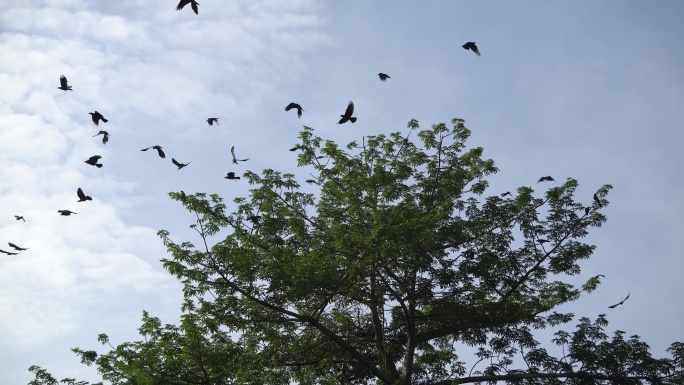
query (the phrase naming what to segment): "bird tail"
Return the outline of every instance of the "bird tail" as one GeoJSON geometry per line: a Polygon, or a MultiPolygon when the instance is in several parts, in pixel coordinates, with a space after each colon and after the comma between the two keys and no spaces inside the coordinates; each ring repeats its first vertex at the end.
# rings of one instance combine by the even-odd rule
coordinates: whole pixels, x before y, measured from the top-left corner
{"type": "Polygon", "coordinates": [[[104,118],[101,118],[102,121],[106,123],[108,122],[108,120],[104,118]]]}
{"type": "Polygon", "coordinates": [[[102,168],[104,166],[101,164],[96,164],[95,166],[98,168],[102,168]]]}
{"type": "Polygon", "coordinates": [[[350,120],[352,123],[355,123],[357,119],[356,117],[351,117],[350,120]]]}

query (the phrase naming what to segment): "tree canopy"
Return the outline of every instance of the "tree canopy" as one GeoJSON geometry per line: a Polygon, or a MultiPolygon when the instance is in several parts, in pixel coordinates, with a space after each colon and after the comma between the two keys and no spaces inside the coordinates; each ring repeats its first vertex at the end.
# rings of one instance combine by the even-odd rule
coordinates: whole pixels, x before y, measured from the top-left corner
{"type": "MultiPolygon", "coordinates": [[[[535,339],[534,331],[570,323],[575,315],[556,311],[559,305],[575,300],[599,286],[601,276],[588,277],[581,287],[566,282],[569,276],[581,275],[580,261],[590,258],[596,247],[582,242],[589,230],[607,221],[600,209],[608,205],[609,184],[596,189],[597,203],[590,197],[574,198],[579,183],[571,178],[541,194],[524,185],[508,196],[486,195],[488,176],[498,171],[493,161],[483,158],[483,149],[465,146],[470,133],[461,119],[454,119],[451,127],[440,123],[422,131],[414,119],[408,125],[408,133],[371,136],[343,147],[316,136],[308,126],[300,133],[298,165],[314,169],[317,194],[303,192],[295,175],[268,169],[259,174],[249,171],[243,177],[254,187],[248,197],[235,198],[231,211],[219,195],[169,193],[194,215],[199,244],[175,240],[167,230],[158,232],[172,257],[162,260],[165,268],[184,283],[183,315],[179,326],[165,325],[145,312],[140,332],[145,340],[112,346],[106,334],[97,338],[112,349],[104,354],[73,348],[84,364],[95,364],[103,379],[116,385],[151,384],[457,384],[461,383],[586,384],[672,384],[684,382],[684,343],[673,343],[668,350],[672,358],[653,359],[646,343],[619,330],[610,338],[604,330],[608,323],[603,314],[595,320],[580,317],[574,332],[556,331],[550,345],[563,354],[552,354],[535,339]]],[[[41,367],[32,366],[36,379],[29,385],[56,384],[56,380],[41,367]]],[[[78,385],[72,378],[63,382],[78,385]]]]}

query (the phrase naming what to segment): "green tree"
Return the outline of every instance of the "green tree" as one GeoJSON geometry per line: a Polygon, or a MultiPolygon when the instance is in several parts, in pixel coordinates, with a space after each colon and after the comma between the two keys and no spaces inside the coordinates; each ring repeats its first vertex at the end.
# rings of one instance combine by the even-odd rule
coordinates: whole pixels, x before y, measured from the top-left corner
{"type": "MultiPolygon", "coordinates": [[[[300,134],[298,165],[315,169],[319,194],[303,193],[295,176],[271,170],[243,175],[254,186],[249,197],[235,199],[236,209],[231,213],[218,195],[169,193],[198,219],[191,227],[199,233],[200,245],[174,241],[167,231],[158,232],[173,258],[162,260],[166,269],[184,282],[184,315],[180,326],[165,325],[145,314],[140,331],[146,341],[121,344],[105,354],[74,349],[85,364],[96,364],[104,379],[116,384],[453,384],[478,382],[540,384],[672,384],[684,381],[684,343],[671,344],[672,359],[655,359],[637,335],[626,341],[620,330],[610,340],[604,331],[607,322],[603,315],[593,322],[582,317],[574,332],[557,331],[552,342],[564,354],[555,358],[535,339],[533,330],[568,324],[575,316],[553,310],[597,288],[601,276],[591,277],[580,288],[563,281],[563,277],[581,274],[579,262],[589,258],[596,247],[580,242],[591,227],[601,226],[606,219],[599,209],[607,205],[608,184],[595,191],[602,205],[574,200],[578,183],[573,178],[537,197],[531,187],[520,187],[512,196],[484,196],[487,176],[498,171],[492,160],[482,159],[483,149],[465,147],[470,134],[461,119],[454,119],[452,129],[441,123],[421,132],[416,121],[408,122],[409,133],[372,136],[344,148],[318,137],[307,127],[300,134]],[[477,366],[465,366],[463,346],[475,347],[477,366]],[[420,146],[409,139],[416,131],[420,146]]],[[[34,366],[38,384],[45,371],[34,366]]],[[[100,335],[101,342],[109,344],[107,336],[100,335]]]]}

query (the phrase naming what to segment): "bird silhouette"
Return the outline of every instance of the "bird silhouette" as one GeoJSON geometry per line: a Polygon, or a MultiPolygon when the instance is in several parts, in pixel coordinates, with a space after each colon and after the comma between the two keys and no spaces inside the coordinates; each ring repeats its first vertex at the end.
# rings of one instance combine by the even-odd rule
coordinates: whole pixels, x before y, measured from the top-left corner
{"type": "Polygon", "coordinates": [[[591,207],[585,207],[584,210],[585,215],[588,215],[591,209],[591,207]]]}
{"type": "Polygon", "coordinates": [[[83,202],[88,200],[92,200],[93,199],[89,196],[86,196],[82,189],[82,188],[79,187],[77,191],[77,195],[79,198],[80,199],[76,202],[83,202]]]}
{"type": "Polygon", "coordinates": [[[84,161],[86,163],[96,167],[100,168],[104,165],[98,163],[98,160],[102,158],[102,156],[98,155],[94,155],[96,156],[91,156],[88,160],[84,161]]]}
{"type": "Polygon", "coordinates": [[[339,120],[338,124],[342,124],[347,122],[348,121],[352,121],[350,122],[355,123],[357,119],[356,117],[352,117],[354,110],[354,105],[352,101],[350,101],[347,107],[344,115],[340,115],[341,119],[339,120]]]}
{"type": "Polygon", "coordinates": [[[99,125],[99,121],[104,121],[102,122],[107,123],[108,121],[102,114],[97,111],[93,112],[90,112],[91,118],[93,122],[95,125],[99,125]]]}
{"type": "Polygon", "coordinates": [[[618,306],[623,304],[630,296],[631,293],[628,293],[627,297],[618,303],[610,306],[608,307],[612,309],[618,306]]]}
{"type": "Polygon", "coordinates": [[[305,182],[309,184],[317,184],[317,182],[315,180],[311,179],[307,179],[305,182]]]}
{"type": "Polygon", "coordinates": [[[512,196],[511,192],[509,191],[507,192],[499,194],[501,195],[499,196],[504,197],[508,195],[508,196],[512,196]]]}
{"type": "Polygon", "coordinates": [[[541,245],[550,241],[547,240],[545,239],[540,239],[536,241],[541,245]]]}
{"type": "Polygon", "coordinates": [[[603,203],[602,205],[601,201],[597,195],[598,194],[594,194],[593,197],[593,199],[596,204],[599,208],[601,208],[603,207],[603,203]]]}
{"type": "Polygon", "coordinates": [[[25,222],[25,220],[23,216],[21,216],[15,215],[15,219],[17,220],[21,220],[25,222]]]}
{"type": "Polygon", "coordinates": [[[179,162],[173,158],[172,159],[173,164],[177,166],[179,171],[181,169],[184,167],[185,167],[191,163],[183,164],[179,162]]]}
{"type": "Polygon", "coordinates": [[[253,213],[249,213],[247,219],[251,221],[253,224],[258,225],[261,218],[261,216],[252,214],[253,213]]]}
{"type": "Polygon", "coordinates": [[[165,154],[163,151],[161,146],[157,145],[142,149],[141,151],[146,151],[150,149],[156,149],[160,158],[165,158],[165,154]]]}
{"type": "Polygon", "coordinates": [[[0,252],[8,255],[18,255],[18,253],[10,252],[0,249],[0,252]]]}
{"type": "Polygon", "coordinates": [[[106,144],[109,140],[109,133],[106,131],[101,130],[95,135],[92,136],[94,137],[99,135],[103,135],[102,142],[104,144],[106,144]]]}
{"type": "Polygon", "coordinates": [[[182,202],[186,202],[187,201],[187,197],[184,191],[181,190],[180,193],[180,198],[182,202]]]}
{"type": "Polygon", "coordinates": [[[480,53],[477,46],[475,42],[468,42],[462,46],[463,48],[467,50],[471,50],[480,57],[480,53]]]}
{"type": "Polygon", "coordinates": [[[69,210],[58,210],[59,214],[63,216],[70,216],[72,214],[78,214],[69,210]]]}
{"type": "Polygon", "coordinates": [[[232,160],[233,164],[238,164],[238,162],[243,161],[247,161],[251,158],[243,159],[237,159],[235,153],[234,146],[232,146],[231,149],[232,160]]]}
{"type": "Polygon", "coordinates": [[[293,152],[299,149],[301,146],[302,145],[298,144],[293,147],[288,150],[292,152],[293,152]]]}
{"type": "Polygon", "coordinates": [[[190,3],[191,5],[192,10],[197,14],[198,14],[198,7],[199,3],[198,3],[194,0],[180,0],[176,8],[177,11],[179,11],[186,5],[190,3]]]}
{"type": "Polygon", "coordinates": [[[302,107],[299,104],[292,102],[285,107],[285,111],[289,111],[294,108],[295,109],[297,109],[297,112],[298,118],[301,118],[302,114],[304,111],[302,107]]]}
{"type": "Polygon", "coordinates": [[[544,176],[542,177],[538,180],[537,184],[543,181],[556,181],[550,176],[544,176]]]}
{"type": "Polygon", "coordinates": [[[383,73],[378,73],[378,77],[379,77],[381,81],[385,82],[388,78],[392,78],[388,75],[383,73]]]}
{"type": "Polygon", "coordinates": [[[217,125],[219,125],[218,120],[220,118],[209,118],[208,117],[207,122],[210,126],[213,126],[214,122],[217,125]]]}
{"type": "Polygon", "coordinates": [[[71,86],[68,85],[68,83],[67,78],[63,75],[61,75],[60,78],[60,87],[57,88],[64,90],[65,91],[69,91],[69,90],[73,91],[71,86]]]}
{"type": "Polygon", "coordinates": [[[236,177],[235,172],[228,172],[226,177],[224,177],[225,179],[234,180],[238,180],[241,178],[237,176],[236,177]]]}
{"type": "Polygon", "coordinates": [[[8,242],[8,245],[16,250],[20,251],[24,251],[30,249],[28,248],[23,248],[16,245],[10,242],[8,242]]]}

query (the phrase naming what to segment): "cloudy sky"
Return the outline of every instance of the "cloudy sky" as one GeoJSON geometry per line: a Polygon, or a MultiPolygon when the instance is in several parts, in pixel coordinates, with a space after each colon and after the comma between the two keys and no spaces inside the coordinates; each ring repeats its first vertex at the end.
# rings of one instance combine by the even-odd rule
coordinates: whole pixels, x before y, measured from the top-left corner
{"type": "Polygon", "coordinates": [[[298,169],[291,148],[303,124],[314,128],[319,136],[346,144],[363,136],[404,130],[409,119],[417,118],[423,127],[461,117],[472,132],[470,146],[482,146],[502,171],[490,179],[490,195],[534,184],[541,175],[580,180],[579,194],[589,203],[594,190],[607,183],[612,184],[607,224],[593,232],[587,240],[599,247],[592,260],[585,262],[582,280],[599,273],[607,276],[597,291],[562,309],[593,318],[607,312],[611,328],[642,336],[660,357],[674,340],[684,341],[681,329],[684,256],[683,154],[684,66],[684,3],[679,1],[467,2],[352,1],[340,2],[307,0],[201,1],[198,16],[188,7],[177,13],[175,1],[24,0],[0,2],[0,249],[10,242],[31,249],[15,256],[0,255],[0,383],[25,384],[32,378],[26,368],[37,363],[57,376],[96,380],[95,370],[81,366],[69,348],[100,349],[95,336],[104,331],[115,344],[136,339],[143,308],[169,324],[178,321],[181,285],[165,271],[158,260],[167,256],[155,232],[165,228],[178,240],[197,240],[188,228],[194,219],[166,194],[171,191],[219,193],[228,201],[248,193],[249,185],[222,179],[226,172],[272,168],[308,177],[308,170],[298,169]],[[335,123],[350,99],[355,103],[358,123],[340,126],[335,123]],[[306,111],[301,119],[282,110],[292,100],[301,104],[306,111]],[[228,148],[235,145],[238,155],[252,160],[232,167],[228,148]],[[110,121],[95,128],[87,112],[99,111],[110,121]],[[460,48],[466,41],[477,41],[482,57],[460,48]],[[82,163],[91,155],[102,155],[101,170],[82,163]],[[106,146],[91,135],[105,128],[112,136],[106,146]],[[60,73],[66,75],[74,92],[58,90],[60,73]],[[168,158],[139,149],[161,144],[168,158]],[[76,204],[78,186],[94,201],[76,204]],[[606,307],[628,294],[632,297],[613,311],[606,307]],[[179,172],[169,158],[192,163],[179,172]],[[221,125],[209,127],[204,120],[217,116],[221,125]],[[79,213],[67,218],[57,214],[60,208],[79,213]],[[383,84],[377,77],[378,71],[393,77],[383,84]],[[16,221],[13,215],[24,215],[26,222],[16,221]]]}

